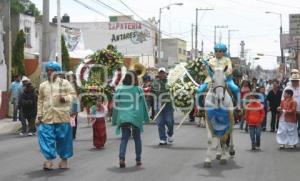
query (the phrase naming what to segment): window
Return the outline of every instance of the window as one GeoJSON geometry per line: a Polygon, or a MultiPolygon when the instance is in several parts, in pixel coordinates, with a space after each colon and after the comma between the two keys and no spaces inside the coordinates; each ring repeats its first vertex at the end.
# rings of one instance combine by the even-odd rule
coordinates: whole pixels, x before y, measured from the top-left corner
{"type": "Polygon", "coordinates": [[[178,49],[179,54],[182,54],[182,50],[183,49],[179,48],[178,49]]]}
{"type": "Polygon", "coordinates": [[[25,33],[25,47],[31,48],[31,31],[30,27],[25,27],[24,31],[25,33]]]}

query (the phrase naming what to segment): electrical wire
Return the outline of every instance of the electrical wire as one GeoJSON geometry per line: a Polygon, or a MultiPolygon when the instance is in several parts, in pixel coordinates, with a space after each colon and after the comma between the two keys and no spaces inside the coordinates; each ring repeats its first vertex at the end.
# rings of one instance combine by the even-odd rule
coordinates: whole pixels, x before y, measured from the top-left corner
{"type": "Polygon", "coordinates": [[[104,14],[89,6],[82,2],[78,0],[74,0],[74,1],[88,9],[106,18],[107,18],[109,17],[104,14]]]}

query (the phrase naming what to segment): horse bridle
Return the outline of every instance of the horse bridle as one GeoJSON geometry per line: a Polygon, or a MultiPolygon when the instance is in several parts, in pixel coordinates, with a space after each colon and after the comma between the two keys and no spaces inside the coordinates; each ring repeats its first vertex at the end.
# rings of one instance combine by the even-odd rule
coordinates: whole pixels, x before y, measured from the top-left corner
{"type": "Polygon", "coordinates": [[[213,92],[216,93],[216,89],[219,88],[223,88],[223,102],[225,100],[225,96],[227,88],[227,85],[223,86],[219,86],[213,87],[213,92]]]}

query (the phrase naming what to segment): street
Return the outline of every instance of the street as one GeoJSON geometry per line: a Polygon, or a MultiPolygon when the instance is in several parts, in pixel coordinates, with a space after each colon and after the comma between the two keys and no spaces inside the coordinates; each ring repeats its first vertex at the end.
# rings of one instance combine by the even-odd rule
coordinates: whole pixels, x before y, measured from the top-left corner
{"type": "MultiPolygon", "coordinates": [[[[208,181],[228,180],[233,181],[238,180],[253,181],[262,180],[266,181],[299,180],[299,172],[300,149],[292,150],[284,150],[280,151],[275,139],[275,134],[268,132],[262,133],[262,151],[258,152],[251,151],[251,147],[249,135],[243,131],[235,129],[234,136],[236,155],[234,159],[230,159],[226,165],[220,165],[217,161],[213,161],[213,168],[204,168],[203,166],[206,150],[207,141],[206,129],[197,127],[194,125],[183,125],[180,129],[175,132],[175,144],[166,146],[158,146],[158,137],[157,128],[154,124],[145,126],[145,131],[142,137],[143,145],[143,152],[142,157],[143,165],[140,169],[135,166],[134,141],[130,140],[126,156],[127,168],[121,170],[118,165],[118,150],[120,139],[114,134],[115,128],[107,124],[108,140],[103,150],[94,150],[92,144],[92,127],[87,127],[87,123],[81,118],[79,124],[78,137],[74,144],[75,155],[70,161],[70,169],[66,170],[54,169],[56,170],[46,172],[42,170],[43,158],[39,151],[38,145],[36,137],[22,137],[15,135],[0,135],[0,171],[0,181],[40,181],[45,180],[49,181],[62,180],[91,181],[95,180],[116,181],[142,181],[189,180],[200,180],[204,179],[208,181]]],[[[58,158],[54,165],[57,169],[58,158]]]]}

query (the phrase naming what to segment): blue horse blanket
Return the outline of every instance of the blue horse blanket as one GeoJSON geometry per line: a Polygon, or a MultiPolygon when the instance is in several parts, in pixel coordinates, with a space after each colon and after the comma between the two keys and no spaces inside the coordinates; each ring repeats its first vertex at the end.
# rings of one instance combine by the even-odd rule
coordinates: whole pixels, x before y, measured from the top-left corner
{"type": "Polygon", "coordinates": [[[229,111],[221,108],[213,108],[215,109],[211,109],[207,110],[208,123],[212,132],[214,136],[221,137],[222,137],[227,133],[228,133],[231,127],[229,111]]]}

